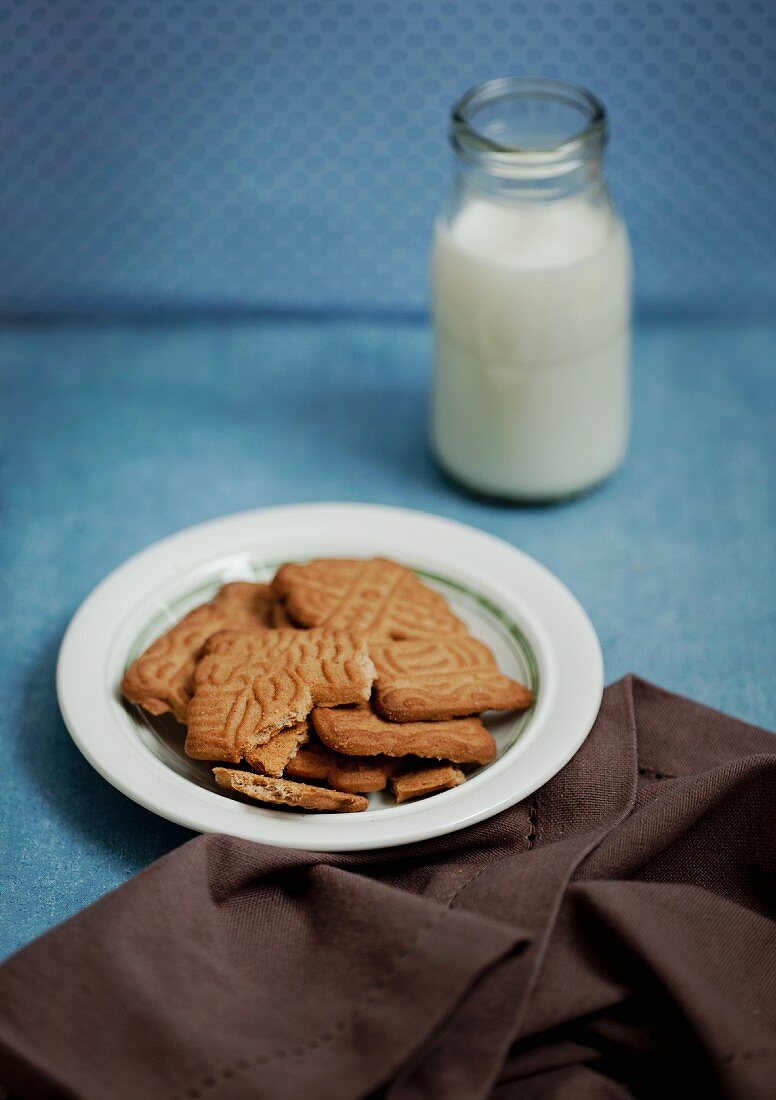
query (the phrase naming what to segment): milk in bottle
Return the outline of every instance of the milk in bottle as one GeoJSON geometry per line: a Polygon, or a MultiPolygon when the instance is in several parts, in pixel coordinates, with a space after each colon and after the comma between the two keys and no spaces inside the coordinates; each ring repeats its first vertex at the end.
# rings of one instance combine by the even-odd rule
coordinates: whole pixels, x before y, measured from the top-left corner
{"type": "Polygon", "coordinates": [[[491,82],[465,96],[453,115],[453,143],[460,165],[453,196],[437,225],[433,254],[433,313],[435,332],[435,373],[432,418],[433,445],[441,465],[456,479],[476,491],[515,499],[546,500],[572,495],[606,478],[621,464],[628,440],[631,268],[627,231],[608,198],[600,158],[606,141],[606,118],[600,103],[583,90],[547,81],[504,80],[491,82]]]}

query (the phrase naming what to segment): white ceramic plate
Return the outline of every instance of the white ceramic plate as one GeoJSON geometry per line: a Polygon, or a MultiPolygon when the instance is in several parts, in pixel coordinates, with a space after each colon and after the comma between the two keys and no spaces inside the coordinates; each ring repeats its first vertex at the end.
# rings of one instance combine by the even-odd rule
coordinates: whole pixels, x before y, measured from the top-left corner
{"type": "Polygon", "coordinates": [[[584,741],[597,714],[603,690],[603,663],[599,643],[588,617],[569,591],[538,562],[497,538],[445,518],[398,508],[353,504],[291,505],[237,514],[190,528],[139,553],[109,575],[88,597],[71,622],[61,646],[57,672],[58,699],[65,722],[79,750],[110,783],[148,809],[199,832],[221,832],[274,845],[330,851],[378,848],[411,842],[457,830],[492,815],[532,793],[563,767],[584,741]],[[447,596],[455,611],[494,652],[503,672],[533,687],[536,702],[528,713],[485,716],[499,746],[499,757],[455,789],[397,807],[387,795],[372,795],[370,809],[360,814],[313,814],[240,802],[218,791],[208,765],[185,757],[180,727],[170,720],[150,720],[121,702],[118,688],[126,667],[149,643],[194,606],[208,599],[224,581],[270,578],[279,562],[323,557],[368,557],[388,556],[409,565],[447,596]]]}

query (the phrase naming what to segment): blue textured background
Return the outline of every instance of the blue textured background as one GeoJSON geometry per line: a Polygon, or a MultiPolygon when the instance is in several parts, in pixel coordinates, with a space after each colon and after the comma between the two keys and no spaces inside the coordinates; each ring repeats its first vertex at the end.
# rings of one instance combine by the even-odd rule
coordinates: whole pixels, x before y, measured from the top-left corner
{"type": "Polygon", "coordinates": [[[307,321],[226,325],[23,330],[0,333],[0,432],[2,439],[0,518],[0,751],[0,956],[86,904],[186,838],[187,832],[132,804],[91,769],[69,739],[57,709],[53,671],[62,634],[78,604],[104,575],[131,554],[183,526],[235,510],[294,501],[359,500],[422,508],[477,525],[528,551],[560,575],[586,607],[601,637],[608,682],[631,670],[758,724],[776,722],[774,587],[776,575],[773,421],[776,330],[756,327],[646,327],[636,332],[635,424],[632,450],[624,469],[599,491],[559,508],[499,507],[462,496],[441,477],[429,458],[426,441],[429,332],[423,323],[307,321]]]}
{"type": "Polygon", "coordinates": [[[635,242],[638,303],[643,315],[763,316],[776,303],[776,218],[772,184],[776,167],[776,12],[770,0],[284,0],[269,2],[136,0],[4,0],[0,5],[0,104],[2,116],[0,311],[187,308],[324,307],[419,311],[425,304],[425,257],[433,219],[446,189],[450,165],[445,139],[449,106],[469,85],[500,74],[548,75],[584,83],[601,95],[612,114],[611,179],[635,242]]]}

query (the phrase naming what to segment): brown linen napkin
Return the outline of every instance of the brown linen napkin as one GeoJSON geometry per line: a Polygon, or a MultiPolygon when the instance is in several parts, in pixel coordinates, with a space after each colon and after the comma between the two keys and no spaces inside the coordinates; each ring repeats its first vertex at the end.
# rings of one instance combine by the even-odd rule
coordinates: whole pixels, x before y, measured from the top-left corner
{"type": "Polygon", "coordinates": [[[770,734],[629,677],[608,688],[594,730],[571,764],[531,798],[479,826],[415,846],[375,852],[333,855],[275,849],[220,836],[198,837],[12,957],[0,969],[0,1083],[24,1099],[152,1100],[351,1100],[369,1096],[395,1100],[535,1100],[672,1096],[685,1087],[693,1097],[772,1098],[776,1093],[776,744],[770,734]]]}

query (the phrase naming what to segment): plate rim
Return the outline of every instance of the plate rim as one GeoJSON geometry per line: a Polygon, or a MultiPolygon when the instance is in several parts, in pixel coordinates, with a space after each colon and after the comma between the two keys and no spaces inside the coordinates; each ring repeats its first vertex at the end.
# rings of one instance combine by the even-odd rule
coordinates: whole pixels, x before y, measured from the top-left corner
{"type": "MultiPolygon", "coordinates": [[[[222,832],[278,847],[321,851],[373,850],[412,843],[474,825],[530,795],[566,765],[588,736],[603,698],[604,664],[599,638],[588,615],[567,586],[539,561],[505,540],[471,525],[432,512],[387,505],[354,502],[295,503],[241,511],[213,518],[177,531],[134,553],[111,571],[90,591],[73,615],[62,639],[55,673],[58,704],[66,727],[76,747],[101,776],[142,807],[197,832],[222,832]],[[265,532],[267,524],[314,514],[314,518],[332,520],[336,515],[427,526],[433,541],[443,531],[490,548],[491,554],[518,563],[545,586],[544,596],[553,595],[585,639],[590,664],[585,705],[577,716],[574,735],[565,735],[563,749],[552,754],[552,761],[536,770],[529,783],[517,783],[514,790],[492,802],[485,795],[488,783],[478,784],[479,809],[470,808],[455,818],[454,804],[468,785],[398,808],[406,812],[400,815],[377,809],[356,815],[278,814],[277,809],[251,806],[198,786],[157,759],[153,768],[164,770],[162,786],[181,785],[218,801],[206,814],[204,801],[199,808],[171,805],[114,771],[95,749],[86,723],[74,714],[71,677],[74,658],[89,618],[111,592],[118,592],[137,567],[156,558],[157,572],[154,588],[170,584],[175,570],[165,569],[163,576],[159,562],[188,545],[190,551],[197,542],[220,534],[224,545],[240,528],[258,522],[265,532]],[[252,812],[253,826],[238,828],[239,816],[226,810],[227,805],[252,812]],[[358,820],[379,837],[362,838],[363,830],[348,824],[358,820]],[[327,835],[316,837],[292,822],[312,827],[317,821],[319,830],[327,835]],[[417,816],[440,819],[412,828],[417,816]],[[220,809],[225,821],[216,822],[220,809]],[[271,827],[270,820],[284,825],[271,827]],[[329,827],[320,829],[323,818],[329,827]]],[[[556,702],[557,678],[541,665],[551,651],[541,620],[532,614],[526,631],[540,664],[546,723],[556,702]]],[[[240,551],[225,546],[217,553],[197,556],[197,561],[184,567],[188,574],[240,551]]],[[[477,777],[484,780],[496,765],[501,765],[493,777],[514,766],[518,761],[504,761],[510,750],[477,777]]],[[[340,553],[357,555],[348,548],[348,535],[340,553]]],[[[524,618],[518,618],[521,629],[527,626],[524,618]]],[[[160,785],[148,780],[154,790],[160,785]]]]}

